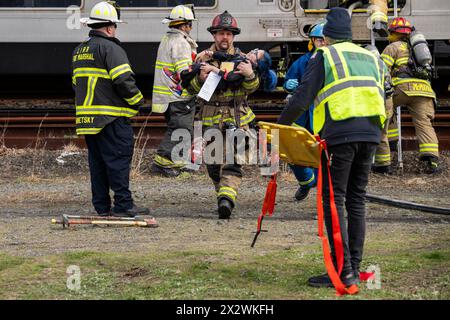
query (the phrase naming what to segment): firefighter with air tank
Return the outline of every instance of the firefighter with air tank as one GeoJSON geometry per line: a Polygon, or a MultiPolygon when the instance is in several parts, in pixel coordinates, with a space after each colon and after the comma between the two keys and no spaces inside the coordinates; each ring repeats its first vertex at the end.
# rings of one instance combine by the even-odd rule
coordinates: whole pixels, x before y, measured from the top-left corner
{"type": "MultiPolygon", "coordinates": [[[[386,47],[381,56],[391,73],[393,85],[395,89],[393,97],[394,107],[401,106],[406,106],[412,117],[416,132],[419,147],[420,159],[424,164],[425,172],[431,174],[439,172],[439,144],[436,133],[431,123],[435,115],[435,105],[436,95],[431,86],[431,67],[432,57],[423,34],[417,31],[407,19],[400,17],[394,19],[389,26],[389,38],[390,44],[386,47]]],[[[386,139],[377,149],[374,171],[382,173],[389,173],[391,163],[389,145],[386,139]]]]}

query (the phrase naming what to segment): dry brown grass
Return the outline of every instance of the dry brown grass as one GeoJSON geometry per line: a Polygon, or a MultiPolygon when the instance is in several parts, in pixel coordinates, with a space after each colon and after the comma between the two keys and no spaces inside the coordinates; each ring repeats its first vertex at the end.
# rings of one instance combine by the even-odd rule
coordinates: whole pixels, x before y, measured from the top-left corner
{"type": "Polygon", "coordinates": [[[64,153],[71,153],[80,152],[81,150],[77,145],[71,142],[68,144],[63,146],[62,151],[64,153]]]}
{"type": "Polygon", "coordinates": [[[46,143],[40,136],[41,129],[44,122],[48,115],[49,114],[46,114],[40,123],[36,138],[36,139],[33,156],[32,168],[31,172],[31,176],[34,177],[36,173],[36,168],[38,164],[38,155],[40,156],[39,158],[41,162],[45,151],[46,143]]]}
{"type": "Polygon", "coordinates": [[[6,148],[5,139],[6,132],[8,127],[8,122],[7,122],[2,126],[0,136],[0,149],[6,148]]]}
{"type": "Polygon", "coordinates": [[[142,166],[144,162],[144,155],[149,139],[146,135],[144,140],[144,130],[150,118],[151,112],[146,118],[144,124],[139,131],[135,142],[134,149],[133,157],[131,165],[131,174],[130,172],[131,179],[136,179],[140,178],[145,170],[142,166]]]}

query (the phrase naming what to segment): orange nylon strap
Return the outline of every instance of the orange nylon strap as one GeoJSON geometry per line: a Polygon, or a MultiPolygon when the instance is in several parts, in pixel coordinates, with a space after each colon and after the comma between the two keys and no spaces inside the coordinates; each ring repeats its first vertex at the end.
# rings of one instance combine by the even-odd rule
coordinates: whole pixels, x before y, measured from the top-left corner
{"type": "Polygon", "coordinates": [[[373,272],[361,272],[360,275],[360,281],[366,281],[371,280],[375,277],[375,273],[373,272]]]}
{"type": "Polygon", "coordinates": [[[334,266],[331,255],[328,238],[324,235],[324,218],[323,195],[323,186],[322,161],[320,161],[318,170],[317,193],[318,228],[318,233],[319,237],[322,241],[323,253],[325,265],[329,276],[336,290],[336,294],[340,296],[348,294],[355,294],[359,291],[357,286],[353,285],[348,288],[347,289],[339,277],[342,271],[344,258],[342,238],[339,221],[339,217],[335,203],[330,167],[330,160],[328,156],[326,143],[318,137],[316,137],[320,144],[321,155],[324,151],[327,158],[327,166],[329,187],[330,203],[332,222],[333,237],[338,270],[334,266]]]}
{"type": "Polygon", "coordinates": [[[251,246],[253,248],[259,235],[262,231],[262,222],[265,216],[268,214],[271,216],[273,215],[275,203],[277,188],[277,174],[273,174],[269,183],[267,187],[265,196],[261,213],[258,218],[257,229],[253,242],[251,246]]]}
{"type": "Polygon", "coordinates": [[[258,220],[258,232],[262,231],[261,230],[261,222],[264,216],[268,214],[271,216],[273,215],[276,196],[277,186],[277,174],[271,175],[271,179],[267,187],[264,201],[261,213],[258,220]]]}

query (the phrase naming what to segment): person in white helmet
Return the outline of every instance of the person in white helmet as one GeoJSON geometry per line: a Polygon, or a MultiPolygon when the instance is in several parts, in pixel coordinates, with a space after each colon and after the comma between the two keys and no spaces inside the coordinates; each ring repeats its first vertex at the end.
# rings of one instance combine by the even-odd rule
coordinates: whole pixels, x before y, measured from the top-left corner
{"type": "Polygon", "coordinates": [[[75,92],[76,112],[76,131],[78,135],[84,135],[88,150],[93,205],[99,215],[132,216],[148,214],[149,210],[145,208],[140,208],[135,205],[129,187],[129,177],[134,145],[134,134],[129,119],[138,113],[139,106],[144,103],[143,95],[136,85],[128,58],[118,39],[115,38],[117,24],[124,23],[120,18],[120,11],[113,2],[103,1],[93,6],[89,18],[84,18],[80,21],[91,28],[88,39],[75,48],[72,59],[73,88],[75,92]],[[114,190],[114,207],[111,206],[110,189],[114,190]]]}
{"type": "Polygon", "coordinates": [[[192,134],[195,110],[194,97],[181,87],[180,82],[181,73],[187,71],[195,58],[197,46],[195,40],[191,38],[190,33],[192,29],[192,22],[196,20],[192,9],[182,5],[173,8],[169,16],[161,22],[168,25],[169,29],[163,37],[159,46],[155,68],[155,73],[152,102],[152,111],[155,113],[163,113],[166,119],[167,125],[167,130],[164,137],[157,150],[152,167],[152,171],[161,175],[171,177],[178,176],[187,163],[172,162],[172,150],[179,141],[171,141],[172,133],[177,129],[187,129],[192,134]]]}

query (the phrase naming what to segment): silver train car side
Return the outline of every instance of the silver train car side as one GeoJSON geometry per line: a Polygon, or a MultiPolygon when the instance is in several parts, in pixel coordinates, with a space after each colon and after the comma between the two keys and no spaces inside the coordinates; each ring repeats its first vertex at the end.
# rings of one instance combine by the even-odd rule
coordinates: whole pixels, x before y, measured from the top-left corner
{"type": "MultiPolygon", "coordinates": [[[[337,1],[321,0],[191,0],[186,1],[170,0],[116,0],[122,8],[122,18],[129,23],[121,25],[118,30],[118,36],[128,53],[134,69],[140,81],[151,82],[158,44],[167,27],[160,22],[168,15],[172,6],[185,3],[194,3],[197,20],[194,25],[193,35],[198,41],[202,50],[211,44],[212,37],[206,30],[215,15],[227,10],[237,19],[242,32],[236,39],[236,45],[245,51],[258,47],[269,51],[274,59],[274,68],[278,69],[280,77],[296,57],[305,52],[308,41],[307,32],[310,26],[325,18],[328,7],[333,5],[337,1]]],[[[0,74],[21,82],[24,78],[28,79],[59,78],[57,88],[62,90],[65,85],[70,88],[70,59],[73,48],[87,37],[88,29],[79,25],[78,19],[89,15],[90,10],[98,0],[3,0],[0,3],[0,74]]],[[[405,0],[400,2],[399,14],[409,19],[428,39],[434,58],[435,67],[439,76],[448,79],[450,74],[450,0],[405,0]]],[[[370,43],[370,31],[368,27],[369,14],[367,9],[359,8],[353,11],[353,32],[355,42],[370,43]]],[[[377,39],[377,45],[382,49],[387,43],[385,39],[377,39]]],[[[6,84],[1,83],[3,89],[12,86],[11,81],[6,84]]],[[[145,87],[150,88],[152,83],[146,83],[145,87]]],[[[393,16],[393,8],[388,15],[393,16]]]]}

